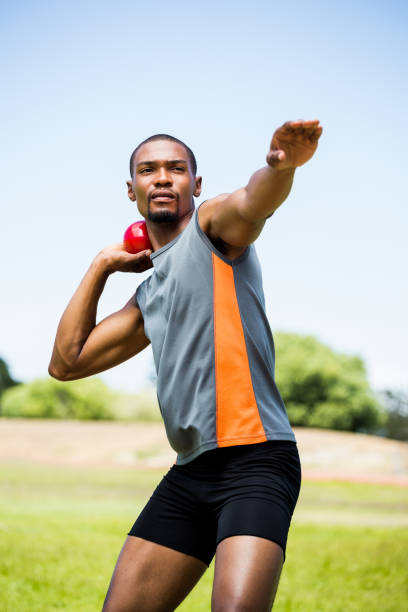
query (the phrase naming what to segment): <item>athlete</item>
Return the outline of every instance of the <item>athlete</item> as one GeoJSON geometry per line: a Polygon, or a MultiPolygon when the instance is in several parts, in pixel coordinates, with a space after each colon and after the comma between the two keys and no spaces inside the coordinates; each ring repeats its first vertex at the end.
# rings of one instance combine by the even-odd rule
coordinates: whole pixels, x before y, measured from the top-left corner
{"type": "Polygon", "coordinates": [[[300,489],[301,471],[295,437],[289,423],[283,402],[274,381],[274,345],[265,310],[260,267],[253,244],[268,219],[289,195],[295,170],[314,155],[322,129],[318,120],[287,121],[275,131],[266,158],[267,165],[253,174],[245,188],[204,201],[196,210],[193,199],[202,192],[193,152],[181,141],[164,133],[153,136],[142,142],[131,155],[128,194],[146,221],[152,249],[131,256],[120,242],[102,249],[93,261],[60,319],[49,369],[50,375],[65,382],[93,375],[127,361],[151,343],[157,374],[157,395],[168,438],[177,455],[176,463],[167,472],[130,530],[117,561],[102,612],[167,612],[177,608],[201,577],[215,555],[214,579],[211,604],[213,612],[271,611],[285,557],[287,534],[300,489]],[[137,289],[123,308],[96,324],[97,305],[108,277],[115,272],[140,272],[153,267],[153,272],[137,289]]]}

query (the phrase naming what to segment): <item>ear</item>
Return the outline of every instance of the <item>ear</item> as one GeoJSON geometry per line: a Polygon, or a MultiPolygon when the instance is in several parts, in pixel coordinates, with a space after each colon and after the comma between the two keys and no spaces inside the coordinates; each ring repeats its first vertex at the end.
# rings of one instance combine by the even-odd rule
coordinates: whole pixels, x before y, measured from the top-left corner
{"type": "Polygon", "coordinates": [[[128,189],[128,196],[131,201],[136,201],[136,197],[133,191],[133,188],[132,181],[128,180],[126,182],[128,189]]]}
{"type": "Polygon", "coordinates": [[[201,192],[202,184],[202,177],[200,176],[196,176],[194,180],[195,182],[195,188],[193,193],[194,197],[196,197],[200,196],[201,192]]]}

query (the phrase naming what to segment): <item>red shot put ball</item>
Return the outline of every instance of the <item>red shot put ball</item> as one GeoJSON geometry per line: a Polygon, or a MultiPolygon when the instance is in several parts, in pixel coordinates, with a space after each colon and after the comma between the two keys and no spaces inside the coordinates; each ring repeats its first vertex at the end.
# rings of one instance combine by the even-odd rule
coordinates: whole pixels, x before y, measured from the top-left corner
{"type": "Polygon", "coordinates": [[[135,254],[143,250],[152,249],[152,246],[148,235],[145,221],[137,221],[129,226],[125,231],[123,241],[125,250],[130,253],[135,254]]]}

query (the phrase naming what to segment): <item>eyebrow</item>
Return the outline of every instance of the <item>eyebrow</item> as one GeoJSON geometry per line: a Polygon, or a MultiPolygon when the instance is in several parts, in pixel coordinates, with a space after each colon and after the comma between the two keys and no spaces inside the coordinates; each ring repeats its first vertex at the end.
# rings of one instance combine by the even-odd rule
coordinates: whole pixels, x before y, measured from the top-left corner
{"type": "MultiPolygon", "coordinates": [[[[166,160],[166,164],[171,164],[182,163],[188,165],[188,164],[187,160],[177,159],[173,160],[166,160]]],[[[138,167],[142,165],[155,165],[159,162],[155,161],[141,161],[136,164],[136,167],[138,167]]]]}

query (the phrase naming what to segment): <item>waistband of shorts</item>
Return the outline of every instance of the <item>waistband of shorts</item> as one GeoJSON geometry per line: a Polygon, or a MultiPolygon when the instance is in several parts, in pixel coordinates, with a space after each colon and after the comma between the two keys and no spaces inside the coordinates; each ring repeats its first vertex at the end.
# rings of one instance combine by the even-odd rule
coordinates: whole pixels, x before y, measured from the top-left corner
{"type": "Polygon", "coordinates": [[[192,467],[204,465],[213,465],[217,462],[236,458],[249,456],[254,457],[260,456],[277,451],[283,451],[298,454],[297,445],[296,441],[288,440],[269,440],[252,444],[240,445],[236,445],[225,447],[220,447],[213,449],[204,452],[186,465],[192,467]]]}

